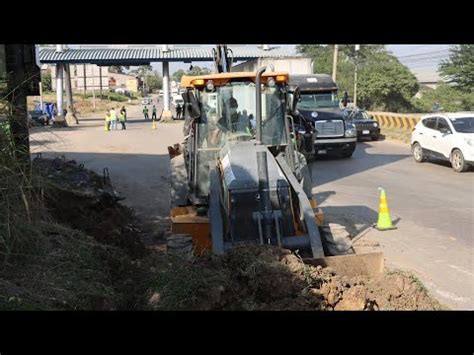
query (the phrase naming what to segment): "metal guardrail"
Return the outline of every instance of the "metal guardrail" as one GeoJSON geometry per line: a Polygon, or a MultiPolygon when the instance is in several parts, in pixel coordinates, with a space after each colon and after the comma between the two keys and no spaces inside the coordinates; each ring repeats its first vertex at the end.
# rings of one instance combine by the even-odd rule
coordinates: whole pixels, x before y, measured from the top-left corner
{"type": "Polygon", "coordinates": [[[379,124],[382,127],[393,128],[397,128],[409,130],[412,130],[423,115],[424,114],[402,114],[386,112],[368,112],[379,124]]]}

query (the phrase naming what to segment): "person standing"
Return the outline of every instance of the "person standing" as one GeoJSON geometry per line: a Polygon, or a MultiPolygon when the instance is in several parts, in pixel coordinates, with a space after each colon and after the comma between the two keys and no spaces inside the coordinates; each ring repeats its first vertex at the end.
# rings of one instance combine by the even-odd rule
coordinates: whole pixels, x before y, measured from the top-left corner
{"type": "Polygon", "coordinates": [[[111,111],[107,110],[105,116],[105,125],[106,131],[110,131],[111,127],[111,120],[112,122],[110,112],[111,111]]]}
{"type": "Polygon", "coordinates": [[[115,108],[113,108],[110,110],[111,122],[111,129],[116,130],[117,128],[117,119],[118,121],[116,110],[115,112],[115,108]]]}
{"type": "Polygon", "coordinates": [[[143,109],[143,112],[145,120],[148,120],[149,118],[148,112],[148,108],[146,105],[143,109]]]}
{"type": "Polygon", "coordinates": [[[153,105],[152,112],[152,120],[156,120],[157,116],[156,115],[156,110],[157,110],[155,105],[153,105]]]}
{"type": "Polygon", "coordinates": [[[126,130],[126,127],[127,115],[125,107],[122,107],[121,111],[120,109],[120,114],[119,116],[120,122],[122,126],[122,130],[126,130]]]}
{"type": "Polygon", "coordinates": [[[177,119],[180,119],[181,115],[181,113],[182,109],[180,104],[177,104],[176,109],[177,119]]]}

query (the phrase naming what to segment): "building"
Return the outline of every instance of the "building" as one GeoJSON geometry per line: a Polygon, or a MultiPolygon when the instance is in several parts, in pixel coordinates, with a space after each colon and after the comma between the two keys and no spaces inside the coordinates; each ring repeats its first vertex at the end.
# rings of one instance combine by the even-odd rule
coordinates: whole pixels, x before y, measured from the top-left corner
{"type": "Polygon", "coordinates": [[[273,65],[276,71],[285,71],[291,74],[312,74],[313,63],[311,58],[304,57],[298,56],[293,57],[277,58],[259,58],[247,61],[233,66],[231,71],[235,72],[240,71],[246,71],[255,72],[259,67],[264,66],[271,64],[273,65]]]}
{"type": "Polygon", "coordinates": [[[109,72],[109,89],[122,88],[126,89],[130,92],[136,93],[139,91],[139,87],[141,80],[135,76],[126,74],[117,73],[113,73],[109,72]]]}
{"type": "MultiPolygon", "coordinates": [[[[109,87],[109,76],[108,67],[89,64],[70,64],[71,87],[73,91],[84,91],[84,82],[86,91],[93,90],[103,90],[108,91],[109,87]]],[[[52,81],[54,84],[56,77],[56,65],[49,65],[52,81]]],[[[53,91],[56,91],[56,85],[52,84],[53,91]]]]}

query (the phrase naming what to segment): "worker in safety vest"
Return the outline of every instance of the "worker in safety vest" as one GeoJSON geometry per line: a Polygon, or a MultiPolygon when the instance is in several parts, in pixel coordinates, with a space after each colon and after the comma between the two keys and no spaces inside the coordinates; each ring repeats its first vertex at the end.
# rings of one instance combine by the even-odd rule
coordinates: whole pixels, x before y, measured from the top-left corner
{"type": "Polygon", "coordinates": [[[147,106],[146,106],[143,108],[143,112],[145,120],[148,120],[149,118],[148,111],[149,111],[147,106]]]}
{"type": "Polygon", "coordinates": [[[111,111],[107,110],[105,116],[105,125],[106,129],[104,130],[109,131],[110,131],[111,123],[112,119],[111,118],[110,112],[111,111]]]}
{"type": "Polygon", "coordinates": [[[156,120],[157,116],[156,115],[157,110],[155,105],[153,105],[152,112],[152,120],[156,120]]]}
{"type": "Polygon", "coordinates": [[[126,126],[125,122],[127,121],[127,114],[125,108],[126,107],[122,107],[121,111],[120,109],[119,119],[122,126],[122,130],[126,130],[126,126]]]}
{"type": "Polygon", "coordinates": [[[117,114],[114,108],[113,107],[110,111],[111,121],[111,129],[117,129],[117,123],[118,117],[117,119],[117,114]]]}

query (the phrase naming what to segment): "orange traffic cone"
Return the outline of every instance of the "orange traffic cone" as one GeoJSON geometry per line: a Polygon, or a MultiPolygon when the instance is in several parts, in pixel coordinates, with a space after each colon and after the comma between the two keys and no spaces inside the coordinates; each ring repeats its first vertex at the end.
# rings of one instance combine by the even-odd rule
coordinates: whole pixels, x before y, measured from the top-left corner
{"type": "Polygon", "coordinates": [[[380,188],[378,189],[381,190],[379,209],[379,214],[377,223],[374,228],[381,231],[394,229],[398,228],[394,226],[391,219],[387,202],[386,195],[384,189],[380,188]]]}

